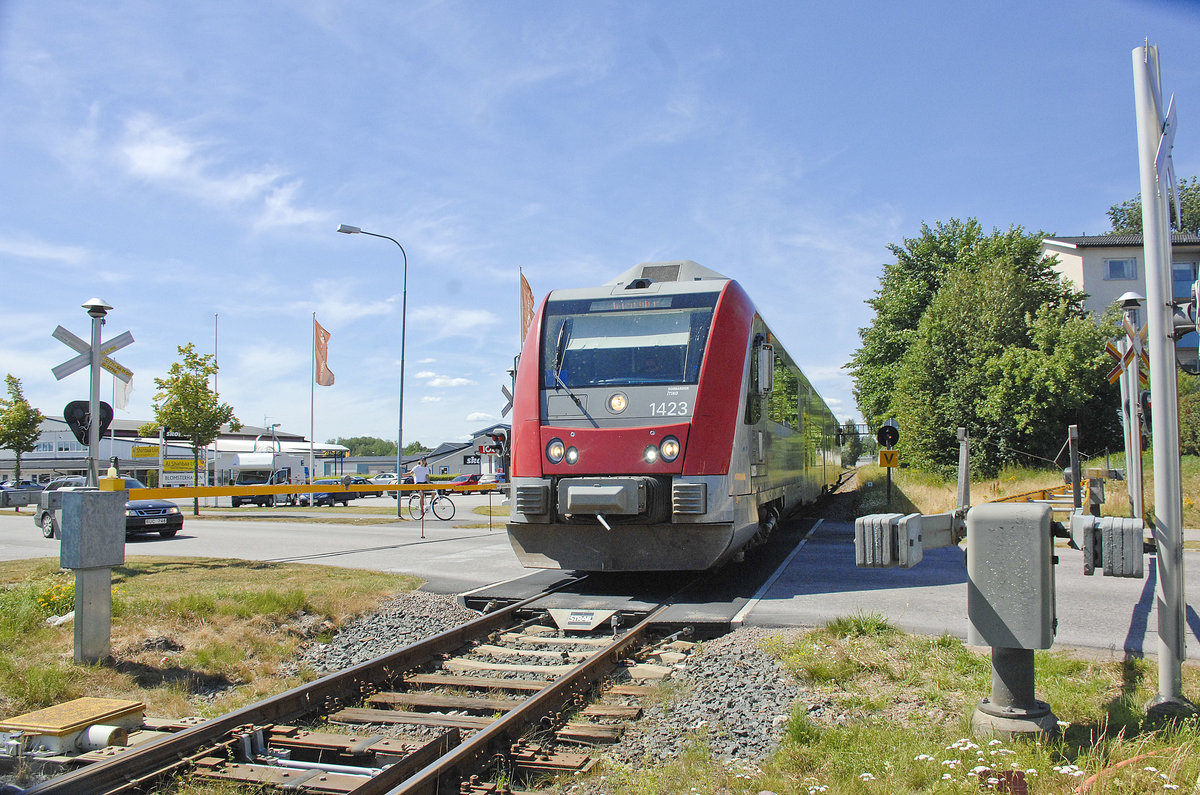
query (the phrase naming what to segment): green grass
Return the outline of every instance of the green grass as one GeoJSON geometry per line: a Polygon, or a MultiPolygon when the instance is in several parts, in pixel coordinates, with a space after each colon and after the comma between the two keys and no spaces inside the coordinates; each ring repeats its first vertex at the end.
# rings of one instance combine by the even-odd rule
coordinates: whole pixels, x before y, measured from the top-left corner
{"type": "Polygon", "coordinates": [[[147,703],[151,715],[216,714],[299,683],[297,675],[287,673],[303,634],[328,636],[330,629],[375,606],[390,595],[405,592],[421,584],[415,577],[320,566],[206,559],[144,558],[130,558],[124,565],[113,569],[112,664],[87,666],[73,664],[73,625],[47,626],[45,619],[72,609],[73,575],[59,570],[57,558],[0,562],[0,719],[86,695],[138,700],[147,703]],[[206,697],[216,687],[224,693],[218,700],[206,697]],[[159,639],[170,641],[162,649],[159,639]]]}
{"type": "MultiPolygon", "coordinates": [[[[1200,721],[1193,719],[1157,729],[1146,722],[1145,705],[1155,693],[1155,667],[1141,660],[1085,660],[1054,651],[1035,654],[1038,697],[1049,702],[1064,729],[1058,737],[1004,741],[969,737],[970,717],[979,699],[990,692],[990,659],[950,636],[928,637],[907,635],[873,614],[845,617],[796,637],[776,636],[763,645],[798,682],[804,693],[791,710],[778,751],[760,763],[721,761],[704,732],[691,735],[685,752],[672,762],[625,765],[606,761],[587,781],[594,791],[617,795],[672,792],[753,795],[765,791],[780,793],[975,793],[995,790],[985,779],[1000,772],[1020,771],[1034,793],[1068,793],[1093,777],[1092,793],[1129,793],[1195,791],[1200,770],[1200,721]],[[809,704],[829,705],[811,714],[809,704]]],[[[1184,695],[1200,700],[1200,670],[1188,665],[1184,678],[1184,695]]]]}

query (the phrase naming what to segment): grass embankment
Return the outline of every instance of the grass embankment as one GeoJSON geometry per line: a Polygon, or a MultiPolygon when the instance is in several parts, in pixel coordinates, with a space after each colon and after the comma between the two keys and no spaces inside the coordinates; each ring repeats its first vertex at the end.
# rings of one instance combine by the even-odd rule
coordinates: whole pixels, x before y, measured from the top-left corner
{"type": "Polygon", "coordinates": [[[0,716],[11,716],[85,695],[142,700],[154,716],[215,715],[299,683],[309,674],[293,672],[300,639],[327,633],[357,614],[372,609],[388,596],[414,589],[421,581],[408,576],[321,566],[226,560],[141,557],[113,570],[112,665],[81,666],[73,663],[73,625],[47,626],[47,617],[65,614],[73,608],[74,580],[72,572],[60,571],[56,558],[0,562],[0,716]]]}
{"type": "MultiPolygon", "coordinates": [[[[1086,783],[1092,793],[1194,792],[1200,772],[1200,724],[1194,718],[1174,726],[1144,726],[1144,706],[1156,690],[1154,665],[1143,660],[1101,661],[1074,659],[1062,653],[1036,653],[1038,697],[1049,702],[1064,731],[1058,739],[1003,741],[969,737],[970,717],[978,700],[991,690],[990,661],[950,636],[935,638],[907,635],[876,616],[857,616],[839,620],[794,639],[775,638],[764,645],[802,685],[805,692],[787,718],[784,741],[775,755],[760,766],[737,760],[719,761],[710,747],[724,747],[719,734],[736,726],[736,716],[730,716],[727,729],[697,728],[683,757],[666,765],[604,766],[589,781],[595,790],[613,795],[663,793],[848,793],[1024,791],[1000,786],[1019,771],[1033,793],[1073,792],[1086,783]]],[[[1189,666],[1184,673],[1184,693],[1200,699],[1200,672],[1189,666]]]]}

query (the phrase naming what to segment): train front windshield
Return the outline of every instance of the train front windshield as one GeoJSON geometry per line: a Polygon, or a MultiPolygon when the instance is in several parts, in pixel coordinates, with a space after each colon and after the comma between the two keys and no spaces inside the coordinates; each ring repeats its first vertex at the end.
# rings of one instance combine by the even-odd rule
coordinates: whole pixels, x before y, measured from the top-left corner
{"type": "Polygon", "coordinates": [[[718,295],[710,293],[557,301],[548,302],[544,326],[542,371],[544,386],[574,388],[597,386],[697,383],[718,295]]]}

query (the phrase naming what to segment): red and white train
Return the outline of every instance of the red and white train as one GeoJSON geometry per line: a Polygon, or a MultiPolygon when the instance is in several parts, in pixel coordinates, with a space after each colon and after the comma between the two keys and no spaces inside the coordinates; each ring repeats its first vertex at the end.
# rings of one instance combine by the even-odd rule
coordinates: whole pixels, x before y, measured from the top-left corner
{"type": "Polygon", "coordinates": [[[506,528],[517,556],[525,567],[596,571],[704,570],[738,558],[747,549],[765,539],[778,520],[800,505],[814,501],[837,480],[841,471],[836,418],[771,332],[739,284],[690,260],[639,264],[603,286],[551,291],[537,312],[524,343],[517,370],[511,442],[512,515],[506,528]]]}

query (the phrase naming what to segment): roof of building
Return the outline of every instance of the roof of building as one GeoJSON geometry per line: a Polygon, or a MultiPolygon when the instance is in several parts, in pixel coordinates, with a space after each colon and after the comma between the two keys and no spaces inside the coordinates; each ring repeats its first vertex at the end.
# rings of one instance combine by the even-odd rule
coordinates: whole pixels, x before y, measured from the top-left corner
{"type": "MultiPolygon", "coordinates": [[[[1077,248],[1118,247],[1143,247],[1143,234],[1108,234],[1104,235],[1070,236],[1062,237],[1047,237],[1043,239],[1044,243],[1060,245],[1077,248]]],[[[1200,234],[1172,232],[1172,245],[1200,245],[1200,234]]]]}

